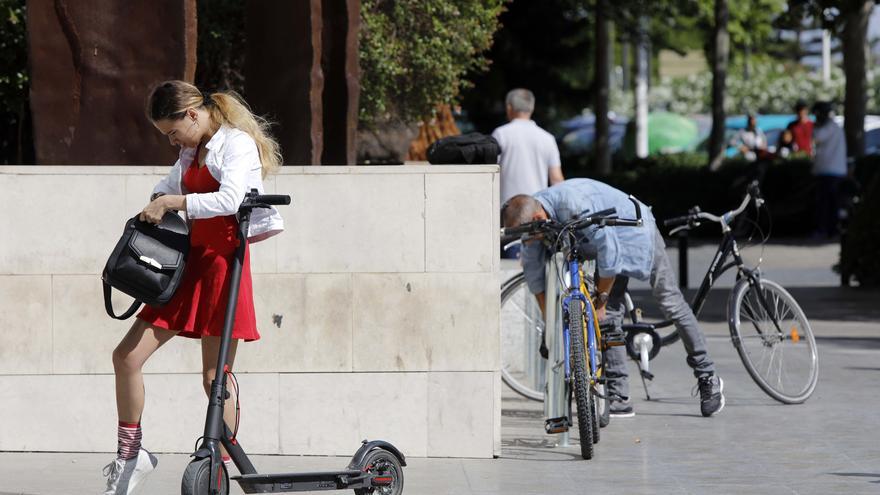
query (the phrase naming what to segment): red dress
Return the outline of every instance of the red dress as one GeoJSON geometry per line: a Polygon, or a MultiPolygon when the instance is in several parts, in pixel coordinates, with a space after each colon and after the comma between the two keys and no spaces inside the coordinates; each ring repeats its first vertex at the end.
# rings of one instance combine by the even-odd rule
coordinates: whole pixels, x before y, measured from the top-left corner
{"type": "MultiPolygon", "coordinates": [[[[163,307],[146,306],[138,315],[139,319],[158,327],[179,331],[182,337],[199,338],[206,335],[221,336],[229,293],[227,279],[238,243],[237,236],[238,222],[235,215],[200,219],[195,219],[191,222],[190,241],[191,245],[182,281],[173,298],[163,307]]],[[[260,339],[256,324],[248,248],[246,246],[232,338],[250,341],[260,339]]],[[[219,191],[220,185],[210,173],[207,167],[198,166],[198,152],[183,178],[183,185],[192,193],[207,193],[219,191]]]]}

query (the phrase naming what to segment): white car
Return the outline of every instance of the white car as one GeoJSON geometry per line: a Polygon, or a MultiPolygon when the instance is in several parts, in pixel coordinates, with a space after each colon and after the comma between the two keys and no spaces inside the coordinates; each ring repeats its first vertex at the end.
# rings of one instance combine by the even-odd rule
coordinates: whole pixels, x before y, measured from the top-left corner
{"type": "MultiPolygon", "coordinates": [[[[864,123],[865,141],[865,155],[880,154],[880,116],[876,115],[866,115],[864,123]]],[[[843,128],[844,125],[844,116],[835,116],[834,121],[843,128]]]]}

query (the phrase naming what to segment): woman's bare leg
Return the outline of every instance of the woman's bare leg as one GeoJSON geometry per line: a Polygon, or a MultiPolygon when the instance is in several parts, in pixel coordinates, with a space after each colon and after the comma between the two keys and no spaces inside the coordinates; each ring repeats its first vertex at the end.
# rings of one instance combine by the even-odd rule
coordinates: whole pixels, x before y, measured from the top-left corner
{"type": "Polygon", "coordinates": [[[177,332],[153,326],[137,318],[132,326],[112,353],[115,375],[117,409],[119,421],[131,423],[139,423],[144,407],[144,390],[142,368],[147,359],[161,346],[177,334],[177,332]]]}
{"type": "MultiPolygon", "coordinates": [[[[203,379],[203,386],[206,394],[210,394],[211,383],[216,375],[216,368],[220,345],[220,337],[210,336],[205,336],[201,337],[202,347],[203,379]]],[[[230,428],[234,428],[236,416],[235,406],[237,397],[234,388],[227,383],[227,389],[229,393],[229,397],[224,403],[224,420],[230,428]]],[[[226,361],[232,371],[236,354],[238,339],[233,339],[230,343],[229,353],[226,361]]],[[[224,456],[229,455],[221,444],[221,451],[224,456]]]]}

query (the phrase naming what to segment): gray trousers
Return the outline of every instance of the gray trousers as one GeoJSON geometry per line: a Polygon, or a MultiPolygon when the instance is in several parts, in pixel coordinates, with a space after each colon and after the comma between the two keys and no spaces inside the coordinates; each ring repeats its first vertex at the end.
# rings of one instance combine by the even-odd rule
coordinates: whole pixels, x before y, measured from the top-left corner
{"type": "MultiPolygon", "coordinates": [[[[715,373],[714,364],[708,354],[705,337],[699,328],[696,317],[679,289],[676,276],[671,267],[670,262],[665,250],[665,244],[659,232],[655,230],[655,243],[650,281],[653,296],[657,301],[665,318],[673,320],[687,352],[687,364],[693,369],[694,375],[698,377],[715,373]]],[[[627,356],[624,346],[617,346],[607,349],[605,374],[607,381],[607,391],[624,399],[629,399],[629,388],[627,372],[627,356]]],[[[606,321],[611,321],[619,330],[625,316],[624,295],[628,281],[627,277],[617,277],[606,307],[606,321]]]]}

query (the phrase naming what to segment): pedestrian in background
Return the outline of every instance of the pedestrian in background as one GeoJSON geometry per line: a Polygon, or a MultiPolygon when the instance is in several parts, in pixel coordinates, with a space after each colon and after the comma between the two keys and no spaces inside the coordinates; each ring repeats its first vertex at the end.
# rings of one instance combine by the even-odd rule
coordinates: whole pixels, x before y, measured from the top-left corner
{"type": "Polygon", "coordinates": [[[815,102],[813,109],[816,120],[812,136],[815,149],[812,171],[815,187],[815,220],[813,238],[818,239],[828,239],[836,236],[839,217],[840,193],[841,184],[848,173],[846,141],[844,131],[833,119],[833,110],[830,102],[815,102]]]}
{"type": "Polygon", "coordinates": [[[762,130],[757,127],[757,119],[755,115],[751,113],[747,115],[747,124],[745,128],[739,130],[734,136],[731,143],[744,158],[748,161],[753,162],[757,160],[761,152],[766,151],[767,147],[767,140],[765,135],[762,130]]]}
{"type": "MultiPolygon", "coordinates": [[[[492,134],[499,144],[501,151],[499,162],[501,169],[500,192],[501,204],[505,203],[512,197],[519,194],[531,195],[547,187],[563,181],[560,154],[554,136],[537,125],[531,118],[535,105],[535,95],[528,89],[518,88],[508,92],[505,100],[508,123],[495,129],[492,134]]],[[[502,252],[502,257],[517,258],[519,247],[502,252]]]]}
{"type": "Polygon", "coordinates": [[[809,108],[806,102],[802,100],[798,100],[795,105],[794,109],[797,116],[795,120],[788,124],[787,130],[791,131],[794,143],[793,150],[796,152],[801,152],[811,156],[814,150],[812,145],[814,124],[809,117],[809,108]]]}

